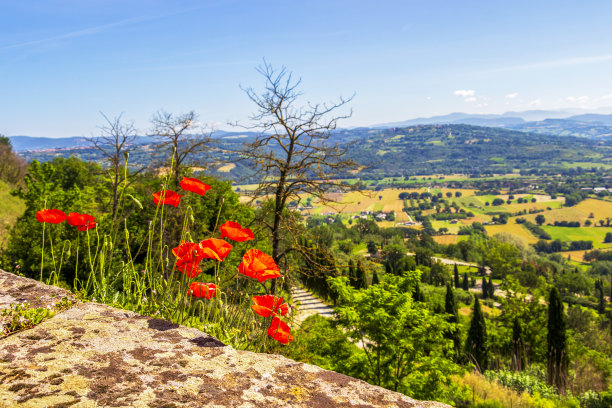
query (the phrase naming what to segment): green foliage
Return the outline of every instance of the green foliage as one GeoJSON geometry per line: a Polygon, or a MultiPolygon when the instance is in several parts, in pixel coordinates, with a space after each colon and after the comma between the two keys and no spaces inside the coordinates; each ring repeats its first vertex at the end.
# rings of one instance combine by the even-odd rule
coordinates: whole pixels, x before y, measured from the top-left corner
{"type": "Polygon", "coordinates": [[[330,284],[339,293],[341,306],[337,308],[340,323],[345,329],[351,339],[360,342],[363,346],[361,357],[363,364],[363,372],[358,376],[371,383],[405,393],[419,399],[444,399],[446,391],[445,385],[451,384],[450,375],[460,371],[459,367],[445,357],[452,347],[452,343],[443,336],[443,332],[450,329],[450,325],[439,316],[432,314],[429,310],[413,300],[409,293],[419,283],[418,272],[405,272],[403,277],[388,276],[387,280],[378,285],[373,285],[364,290],[355,290],[348,285],[346,277],[330,278],[330,284]]]}
{"type": "Polygon", "coordinates": [[[554,399],[558,396],[556,390],[548,385],[538,377],[526,372],[522,372],[503,370],[496,371],[490,370],[485,373],[485,378],[491,381],[496,381],[504,386],[516,391],[521,392],[525,391],[532,395],[538,394],[539,396],[550,399],[554,399]]]}
{"type": "Polygon", "coordinates": [[[316,365],[320,367],[349,375],[359,374],[359,349],[351,342],[346,334],[336,326],[334,322],[319,315],[313,315],[304,321],[294,335],[295,339],[290,347],[285,349],[284,354],[288,357],[303,362],[316,365]]]}
{"type": "Polygon", "coordinates": [[[492,239],[485,244],[486,248],[484,255],[485,257],[485,264],[491,268],[492,277],[497,278],[505,278],[508,274],[513,274],[518,271],[522,260],[520,250],[515,246],[509,243],[500,242],[496,240],[492,239]]]}
{"type": "MultiPolygon", "coordinates": [[[[3,257],[3,265],[20,265],[21,273],[30,278],[40,278],[40,264],[41,260],[43,224],[36,221],[35,213],[42,208],[56,208],[66,210],[65,212],[90,212],[96,215],[100,209],[98,205],[98,197],[103,195],[102,179],[98,176],[100,169],[97,165],[84,163],[75,158],[66,159],[58,158],[50,162],[42,164],[35,161],[30,164],[24,184],[15,194],[25,202],[25,213],[19,218],[11,231],[3,257]]],[[[76,254],[77,244],[85,251],[86,240],[82,239],[79,244],[70,242],[77,236],[76,228],[63,223],[59,225],[49,225],[45,232],[47,251],[52,245],[60,256],[58,260],[48,255],[43,266],[44,274],[43,279],[49,278],[52,271],[59,272],[59,280],[72,283],[77,265],[75,257],[68,254],[76,254]],[[62,271],[57,270],[62,262],[65,267],[62,271]]],[[[86,267],[85,261],[82,256],[79,268],[86,267]]]]}
{"type": "Polygon", "coordinates": [[[17,156],[13,150],[9,138],[0,134],[0,180],[12,184],[17,184],[21,182],[26,170],[27,166],[25,162],[21,157],[17,156]]]}
{"type": "MultiPolygon", "coordinates": [[[[9,236],[10,230],[18,218],[23,215],[25,209],[25,205],[22,199],[10,194],[11,186],[0,180],[0,251],[2,251],[9,236]]],[[[4,268],[9,268],[9,266],[5,264],[4,268]]]]}

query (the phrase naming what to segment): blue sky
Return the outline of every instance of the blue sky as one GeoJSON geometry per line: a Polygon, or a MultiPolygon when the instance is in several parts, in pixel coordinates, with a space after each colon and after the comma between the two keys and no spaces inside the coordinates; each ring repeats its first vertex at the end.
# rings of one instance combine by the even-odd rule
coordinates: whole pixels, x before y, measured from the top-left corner
{"type": "Polygon", "coordinates": [[[246,123],[254,107],[239,86],[261,88],[263,81],[254,69],[265,59],[276,67],[284,65],[301,79],[304,102],[334,101],[338,96],[355,96],[352,102],[353,116],[340,124],[344,126],[361,126],[453,112],[496,113],[513,110],[582,108],[593,111],[612,105],[612,1],[458,1],[454,0],[402,1],[267,1],[245,0],[226,1],[32,0],[0,0],[0,134],[54,137],[96,135],[103,121],[100,111],[111,117],[123,113],[143,134],[148,131],[153,113],[161,109],[176,113],[196,110],[202,122],[229,130],[228,121],[246,123]]]}

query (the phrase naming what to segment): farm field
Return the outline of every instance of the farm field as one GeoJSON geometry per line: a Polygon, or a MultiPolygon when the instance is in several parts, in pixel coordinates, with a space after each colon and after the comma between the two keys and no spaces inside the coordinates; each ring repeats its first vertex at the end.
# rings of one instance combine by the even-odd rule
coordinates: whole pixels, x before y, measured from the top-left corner
{"type": "Polygon", "coordinates": [[[590,251],[586,250],[582,250],[578,251],[565,251],[560,254],[571,261],[574,261],[583,263],[587,261],[584,260],[584,254],[585,254],[590,251]]]}
{"type": "Polygon", "coordinates": [[[521,224],[517,224],[510,220],[507,224],[497,225],[486,225],[485,229],[490,236],[492,236],[498,233],[508,233],[524,240],[528,244],[536,243],[539,240],[533,235],[525,228],[521,224]]]}
{"type": "Polygon", "coordinates": [[[435,193],[439,192],[443,193],[444,197],[447,192],[454,194],[458,190],[464,195],[469,195],[473,194],[475,190],[449,189],[429,189],[425,188],[417,189],[404,189],[388,188],[379,191],[355,192],[350,192],[342,194],[334,194],[332,198],[339,201],[336,203],[324,204],[314,201],[312,214],[321,215],[341,214],[354,215],[360,214],[363,210],[372,212],[379,211],[387,212],[394,211],[396,216],[396,222],[403,222],[410,221],[408,217],[403,211],[404,205],[403,200],[399,199],[399,194],[403,192],[430,192],[435,193]]]}
{"type": "MultiPolygon", "coordinates": [[[[592,222],[596,223],[607,218],[612,217],[612,202],[588,198],[572,207],[565,207],[543,213],[546,219],[545,224],[552,223],[556,221],[577,221],[581,223],[581,225],[593,214],[592,222]]],[[[523,217],[529,221],[535,222],[536,214],[528,214],[523,217]]]]}
{"type": "Polygon", "coordinates": [[[612,232],[612,227],[582,227],[578,228],[568,227],[545,226],[541,226],[546,232],[550,234],[553,240],[558,239],[562,241],[592,240],[594,248],[612,248],[612,243],[603,244],[603,240],[607,232],[612,232]]]}
{"type": "Polygon", "coordinates": [[[465,236],[464,236],[450,234],[448,235],[443,235],[433,236],[432,238],[436,243],[441,244],[447,245],[451,244],[455,244],[460,241],[463,237],[466,237],[463,239],[466,239],[469,237],[465,236]]]}
{"type": "MultiPolygon", "coordinates": [[[[401,192],[428,192],[434,195],[441,193],[443,199],[449,203],[454,203],[467,212],[472,212],[475,216],[455,221],[430,219],[432,227],[436,230],[446,228],[447,234],[432,236],[436,242],[442,244],[454,244],[469,237],[464,235],[459,236],[458,232],[461,227],[477,222],[483,223],[488,235],[492,236],[499,233],[511,234],[528,244],[535,244],[539,239],[521,224],[516,224],[516,218],[521,217],[535,223],[535,217],[540,213],[546,220],[543,228],[551,235],[552,239],[559,239],[564,242],[586,240],[593,241],[594,248],[612,249],[612,244],[603,244],[606,232],[612,232],[612,227],[557,227],[550,225],[556,221],[578,221],[583,225],[588,218],[595,225],[599,225],[599,220],[605,220],[612,215],[612,201],[589,198],[572,207],[563,207],[564,197],[551,198],[548,194],[514,194],[510,204],[507,203],[509,194],[491,195],[475,195],[475,189],[438,188],[434,187],[413,189],[387,188],[378,191],[368,190],[364,192],[332,193],[329,198],[335,200],[335,203],[323,203],[316,200],[309,200],[312,209],[301,210],[303,215],[334,216],[340,214],[344,222],[348,223],[351,218],[365,211],[374,212],[395,212],[395,221],[380,220],[376,223],[382,228],[393,227],[398,223],[407,222],[411,220],[403,210],[405,201],[398,198],[401,192]],[[511,216],[506,224],[492,224],[493,217],[500,213],[516,214],[524,211],[527,214],[511,216]],[[494,206],[490,204],[497,198],[504,200],[503,204],[494,206]],[[518,198],[524,199],[524,203],[517,203],[518,198]],[[461,192],[460,198],[455,196],[455,192],[461,192]],[[539,212],[532,214],[528,213],[535,210],[539,212]],[[451,197],[447,197],[447,193],[451,193],[451,197]]],[[[582,262],[585,251],[561,252],[564,257],[569,256],[573,261],[582,262]]],[[[411,205],[431,202],[426,199],[407,199],[411,205]]],[[[422,214],[431,216],[437,212],[434,208],[422,211],[422,214]]],[[[240,186],[240,192],[249,191],[256,186],[240,186]]],[[[301,207],[306,205],[308,197],[304,195],[300,202],[301,207]]],[[[435,182],[438,177],[425,177],[435,182]]],[[[412,227],[422,229],[421,224],[412,227]]],[[[391,177],[384,182],[392,182],[391,177]]]]}

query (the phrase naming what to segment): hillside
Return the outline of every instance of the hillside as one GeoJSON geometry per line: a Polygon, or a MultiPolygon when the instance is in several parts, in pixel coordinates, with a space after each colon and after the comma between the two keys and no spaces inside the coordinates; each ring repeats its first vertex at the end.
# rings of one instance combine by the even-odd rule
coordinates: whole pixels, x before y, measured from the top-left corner
{"type": "Polygon", "coordinates": [[[25,204],[20,198],[12,196],[10,193],[11,187],[4,182],[0,180],[0,250],[4,247],[8,234],[9,228],[13,226],[17,218],[23,214],[25,210],[25,204]]]}
{"type": "Polygon", "coordinates": [[[423,125],[404,128],[394,128],[383,130],[378,134],[362,140],[352,148],[351,155],[361,163],[372,166],[367,172],[374,175],[403,176],[422,174],[442,174],[463,173],[468,174],[491,173],[509,173],[517,170],[524,171],[546,171],[553,172],[565,167],[570,167],[577,162],[581,162],[583,167],[608,167],[612,162],[612,143],[573,137],[561,137],[539,134],[529,134],[505,129],[464,125],[423,125]]]}
{"type": "MultiPolygon", "coordinates": [[[[580,166],[584,168],[598,167],[608,169],[612,164],[612,141],[527,133],[507,129],[456,124],[458,125],[420,125],[402,128],[376,129],[366,128],[344,129],[333,132],[332,140],[342,145],[350,144],[349,155],[365,168],[358,175],[362,178],[389,176],[408,176],[430,174],[446,174],[459,173],[468,174],[526,172],[534,171],[557,172],[568,168],[580,166]]],[[[209,172],[214,176],[237,179],[248,177],[250,172],[247,166],[239,160],[240,156],[237,152],[246,141],[252,140],[254,134],[224,134],[215,135],[216,149],[200,157],[201,161],[209,164],[209,172]],[[235,164],[230,170],[225,163],[235,164]]],[[[73,155],[85,160],[103,163],[104,157],[95,148],[79,147],[23,151],[18,153],[27,160],[47,161],[59,156],[67,157],[73,155]]],[[[135,147],[130,156],[130,163],[134,168],[154,164],[156,158],[165,157],[166,152],[162,151],[149,139],[135,147]]]]}

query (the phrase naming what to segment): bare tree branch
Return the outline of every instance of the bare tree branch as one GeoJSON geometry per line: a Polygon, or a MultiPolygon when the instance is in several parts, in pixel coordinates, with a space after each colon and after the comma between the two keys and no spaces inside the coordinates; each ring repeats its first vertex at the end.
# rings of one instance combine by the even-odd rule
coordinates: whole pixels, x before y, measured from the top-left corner
{"type": "MultiPolygon", "coordinates": [[[[102,112],[100,112],[106,123],[99,128],[101,133],[100,136],[88,139],[92,146],[101,152],[106,158],[110,165],[108,172],[111,183],[112,195],[112,216],[114,221],[116,220],[119,201],[119,186],[121,182],[121,176],[124,166],[136,137],[136,131],[132,121],[126,122],[122,120],[123,113],[112,119],[108,117],[102,112]]],[[[135,172],[138,173],[145,168],[141,168],[135,172]]]]}
{"type": "MultiPolygon", "coordinates": [[[[153,116],[152,123],[153,127],[151,133],[161,141],[160,148],[165,149],[172,149],[174,152],[174,163],[172,168],[174,185],[178,187],[181,175],[184,171],[186,167],[196,166],[207,169],[206,160],[197,160],[196,156],[205,152],[212,144],[211,134],[203,131],[197,123],[197,114],[193,111],[182,114],[176,115],[160,110],[153,116]]],[[[165,164],[170,168],[170,158],[165,164]]]]}
{"type": "Polygon", "coordinates": [[[341,146],[331,140],[332,131],[336,129],[338,121],[350,117],[352,112],[341,114],[336,113],[349,104],[353,98],[340,98],[338,102],[329,103],[298,105],[298,98],[302,95],[298,90],[301,80],[294,80],[291,74],[284,67],[277,71],[265,61],[257,70],[264,78],[265,85],[261,94],[250,88],[242,88],[256,107],[256,112],[250,117],[252,125],[241,127],[261,132],[255,141],[245,144],[242,155],[261,182],[252,195],[252,200],[264,197],[273,199],[273,222],[270,229],[274,259],[278,265],[281,259],[296,243],[285,243],[286,248],[281,248],[281,232],[291,228],[286,222],[292,217],[287,217],[286,204],[291,200],[305,194],[313,196],[324,202],[330,201],[329,193],[333,190],[339,192],[354,188],[339,181],[350,171],[358,168],[358,164],[346,156],[349,145],[341,146]]]}

